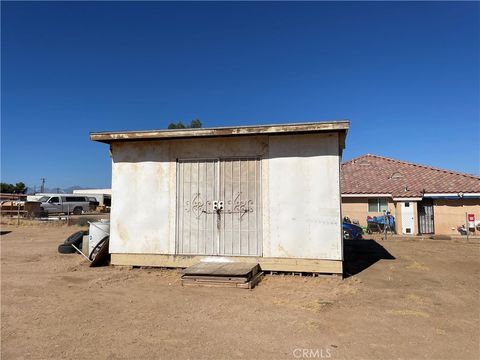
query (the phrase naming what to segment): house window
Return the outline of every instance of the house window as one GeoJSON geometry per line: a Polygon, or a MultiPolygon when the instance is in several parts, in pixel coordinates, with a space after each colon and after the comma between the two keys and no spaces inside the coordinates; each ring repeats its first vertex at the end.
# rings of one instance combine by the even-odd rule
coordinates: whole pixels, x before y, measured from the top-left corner
{"type": "Polygon", "coordinates": [[[383,212],[388,210],[388,200],[385,198],[370,198],[372,199],[368,199],[368,212],[383,212]]]}

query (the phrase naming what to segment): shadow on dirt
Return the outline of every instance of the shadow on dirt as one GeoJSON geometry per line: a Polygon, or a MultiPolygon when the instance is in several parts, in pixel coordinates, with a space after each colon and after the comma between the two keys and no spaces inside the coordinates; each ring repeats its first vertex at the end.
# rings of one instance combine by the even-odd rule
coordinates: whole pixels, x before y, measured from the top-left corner
{"type": "Polygon", "coordinates": [[[393,260],[396,258],[391,254],[382,246],[374,240],[370,240],[348,240],[344,241],[344,278],[348,278],[361,272],[382,259],[393,260]]]}
{"type": "Polygon", "coordinates": [[[11,233],[11,231],[0,231],[0,235],[5,235],[11,233]]]}

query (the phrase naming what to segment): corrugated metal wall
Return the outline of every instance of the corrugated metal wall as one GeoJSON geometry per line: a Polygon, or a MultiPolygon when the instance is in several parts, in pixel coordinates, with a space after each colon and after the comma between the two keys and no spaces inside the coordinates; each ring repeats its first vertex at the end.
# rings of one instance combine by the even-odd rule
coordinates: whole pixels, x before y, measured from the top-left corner
{"type": "Polygon", "coordinates": [[[177,164],[177,213],[176,254],[207,255],[232,255],[261,256],[262,251],[260,201],[261,197],[260,174],[260,158],[233,158],[225,159],[191,160],[179,160],[177,164]],[[213,206],[215,201],[223,203],[223,209],[214,210],[213,206]]]}

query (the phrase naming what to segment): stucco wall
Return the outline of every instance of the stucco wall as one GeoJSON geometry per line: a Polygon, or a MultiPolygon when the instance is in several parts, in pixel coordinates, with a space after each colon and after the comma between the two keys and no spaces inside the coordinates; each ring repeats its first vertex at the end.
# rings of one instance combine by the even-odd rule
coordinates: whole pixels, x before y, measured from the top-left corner
{"type": "MultiPolygon", "coordinates": [[[[367,216],[379,216],[384,214],[380,212],[368,212],[368,198],[342,197],[342,217],[348,216],[352,220],[358,220],[361,226],[367,226],[367,216]]],[[[396,209],[395,205],[390,198],[388,201],[388,208],[392,215],[396,217],[396,209]]]]}
{"type": "Polygon", "coordinates": [[[176,159],[183,159],[249,156],[261,156],[262,179],[263,257],[296,257],[340,260],[342,256],[340,217],[338,135],[332,134],[268,136],[158,141],[112,143],[112,199],[110,252],[115,253],[148,254],[175,254],[176,181],[176,159]]]}
{"type": "Polygon", "coordinates": [[[295,136],[275,136],[270,138],[269,147],[269,183],[270,241],[269,252],[265,252],[265,256],[278,257],[293,257],[331,259],[340,260],[342,255],[339,173],[338,141],[336,136],[302,135],[295,136]]]}
{"type": "Polygon", "coordinates": [[[458,235],[457,227],[465,223],[465,213],[475,214],[476,220],[480,220],[480,199],[444,200],[438,199],[434,201],[434,225],[436,234],[452,234],[458,235]]]}
{"type": "Polygon", "coordinates": [[[174,175],[169,157],[169,144],[156,142],[117,143],[112,145],[112,198],[110,240],[110,253],[167,253],[171,250],[169,241],[175,214],[170,212],[171,186],[171,179],[174,175]]]}

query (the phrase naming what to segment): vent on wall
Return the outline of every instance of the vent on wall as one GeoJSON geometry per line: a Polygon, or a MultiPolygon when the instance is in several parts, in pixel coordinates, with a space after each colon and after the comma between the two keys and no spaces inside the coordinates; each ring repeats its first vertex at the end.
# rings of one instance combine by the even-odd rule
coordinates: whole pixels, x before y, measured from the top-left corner
{"type": "Polygon", "coordinates": [[[396,180],[394,179],[400,179],[404,178],[404,175],[402,173],[398,172],[394,172],[390,177],[390,179],[396,180]]]}
{"type": "Polygon", "coordinates": [[[360,166],[369,166],[372,164],[368,161],[364,160],[359,160],[361,161],[356,161],[355,163],[360,166]]]}

